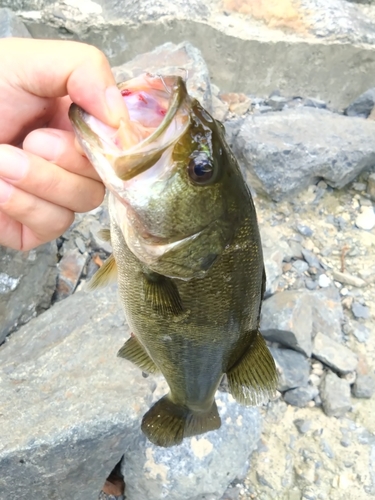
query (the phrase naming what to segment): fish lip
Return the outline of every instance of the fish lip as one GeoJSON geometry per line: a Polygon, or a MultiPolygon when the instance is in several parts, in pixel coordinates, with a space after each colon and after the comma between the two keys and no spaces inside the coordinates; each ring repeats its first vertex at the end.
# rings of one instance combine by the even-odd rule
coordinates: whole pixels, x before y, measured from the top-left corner
{"type": "MultiPolygon", "coordinates": [[[[90,116],[85,110],[75,103],[71,104],[68,114],[74,130],[79,141],[84,150],[86,150],[82,141],[88,142],[91,147],[95,148],[101,155],[107,159],[112,169],[117,177],[124,181],[128,181],[152,167],[155,162],[155,158],[162,155],[185,131],[190,122],[190,112],[185,113],[187,118],[177,136],[173,136],[155,147],[151,145],[158,142],[168,130],[179,111],[183,109],[185,104],[190,104],[190,98],[188,94],[184,80],[179,76],[169,76],[164,78],[170,80],[170,94],[168,110],[157,128],[147,137],[130,148],[125,150],[105,140],[88,125],[87,120],[90,116]],[[125,167],[126,160],[130,165],[125,167]]],[[[155,78],[161,79],[165,86],[165,80],[159,75],[153,75],[149,74],[146,75],[148,79],[155,78]]],[[[117,85],[120,90],[126,87],[129,82],[122,82],[117,85]]]]}

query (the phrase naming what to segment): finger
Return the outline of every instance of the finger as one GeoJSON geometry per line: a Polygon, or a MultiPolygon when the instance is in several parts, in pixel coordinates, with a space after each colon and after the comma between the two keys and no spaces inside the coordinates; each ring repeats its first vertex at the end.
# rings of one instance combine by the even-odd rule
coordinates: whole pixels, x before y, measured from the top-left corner
{"type": "Polygon", "coordinates": [[[38,129],[30,133],[25,139],[23,143],[23,149],[56,164],[64,169],[74,173],[97,180],[101,179],[86,157],[76,148],[75,134],[71,132],[54,129],[38,129]]]}
{"type": "Polygon", "coordinates": [[[16,74],[18,78],[18,86],[30,93],[43,98],[48,97],[62,97],[68,94],[72,101],[80,105],[89,113],[112,126],[118,126],[121,118],[129,118],[126,106],[117,87],[108,62],[103,53],[94,47],[83,43],[67,41],[41,40],[8,38],[0,41],[0,46],[2,73],[5,74],[10,71],[16,74]]]}
{"type": "Polygon", "coordinates": [[[8,183],[36,197],[75,212],[85,212],[97,207],[102,202],[104,195],[104,187],[102,183],[90,178],[70,172],[33,154],[29,153],[8,145],[0,145],[0,177],[8,183]]]}
{"type": "Polygon", "coordinates": [[[74,219],[74,213],[68,209],[55,205],[23,191],[7,183],[0,179],[0,245],[8,246],[17,250],[27,251],[41,244],[56,238],[64,232],[72,223],[74,219]]]}

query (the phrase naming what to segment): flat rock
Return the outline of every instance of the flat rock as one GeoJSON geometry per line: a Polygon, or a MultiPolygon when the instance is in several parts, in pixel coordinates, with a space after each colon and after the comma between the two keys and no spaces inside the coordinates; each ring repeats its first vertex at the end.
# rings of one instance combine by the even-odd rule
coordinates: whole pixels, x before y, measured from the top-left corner
{"type": "Polygon", "coordinates": [[[371,88],[362,94],[358,97],[351,103],[349,105],[345,110],[345,114],[349,116],[356,116],[364,118],[367,118],[370,114],[375,104],[375,88],[371,88]]]}
{"type": "Polygon", "coordinates": [[[29,32],[25,25],[20,18],[15,15],[10,9],[6,8],[0,8],[0,38],[15,37],[31,37],[29,32]]]}
{"type": "Polygon", "coordinates": [[[343,284],[351,285],[357,287],[363,287],[367,284],[366,283],[362,278],[355,276],[345,272],[341,272],[333,269],[332,273],[335,280],[343,284]]]}
{"type": "Polygon", "coordinates": [[[221,430],[185,440],[182,446],[169,449],[160,449],[150,444],[140,430],[142,416],[156,398],[163,394],[166,389],[164,379],[152,377],[143,378],[139,369],[115,356],[130,331],[125,324],[115,288],[107,288],[90,293],[79,292],[58,303],[23,327],[0,348],[0,425],[2,432],[0,447],[0,497],[21,500],[62,498],[72,500],[93,500],[97,497],[106,478],[123,454],[127,488],[126,495],[129,500],[169,498],[175,500],[202,498],[212,494],[219,498],[231,482],[241,471],[260,436],[260,417],[257,409],[239,406],[229,394],[218,394],[217,402],[223,423],[221,430]]]}
{"type": "Polygon", "coordinates": [[[306,386],[308,382],[310,366],[307,359],[304,355],[289,349],[278,348],[270,347],[270,350],[274,358],[279,375],[278,390],[281,392],[287,391],[294,388],[306,386]]]}
{"type": "Polygon", "coordinates": [[[355,117],[349,117],[333,113],[323,109],[305,108],[293,109],[246,117],[231,139],[234,152],[243,168],[248,170],[250,175],[254,180],[254,187],[259,189],[276,201],[291,196],[322,178],[331,186],[340,188],[352,181],[358,174],[375,163],[375,123],[355,117]]]}
{"type": "Polygon", "coordinates": [[[356,379],[352,387],[352,393],[354,397],[359,398],[363,398],[368,399],[372,397],[375,392],[375,380],[373,376],[369,375],[365,375],[357,374],[356,379]]]}
{"type": "Polygon", "coordinates": [[[343,0],[304,0],[300,2],[241,2],[214,0],[171,1],[167,0],[123,0],[70,1],[56,0],[3,0],[2,5],[20,11],[34,37],[39,38],[73,38],[96,45],[105,52],[113,64],[119,64],[160,44],[171,41],[177,43],[184,39],[201,49],[215,82],[228,92],[246,92],[265,97],[278,87],[285,96],[306,95],[329,101],[334,107],[347,107],[349,102],[372,86],[374,81],[375,57],[373,49],[375,34],[373,22],[356,7],[343,0]],[[347,63],[356,60],[356,65],[347,63]]]}
{"type": "Polygon", "coordinates": [[[319,394],[318,388],[308,385],[307,386],[299,387],[286,391],[283,395],[284,401],[293,406],[300,407],[300,408],[304,407],[319,394]]]}
{"type": "Polygon", "coordinates": [[[320,394],[322,401],[322,406],[325,413],[329,416],[341,417],[351,408],[350,389],[350,384],[345,380],[340,378],[335,374],[329,371],[324,378],[320,387],[320,394]]]}
{"type": "Polygon", "coordinates": [[[28,252],[20,252],[0,246],[0,345],[7,335],[50,306],[52,297],[56,286],[56,258],[57,250],[55,242],[51,242],[28,252]]]}
{"type": "Polygon", "coordinates": [[[140,55],[120,66],[113,68],[113,72],[118,82],[125,81],[145,72],[164,75],[173,74],[178,74],[187,79],[187,87],[189,94],[197,99],[208,111],[212,111],[212,98],[209,72],[200,50],[187,42],[183,42],[177,45],[169,42],[158,47],[151,51],[140,55]]]}
{"type": "Polygon", "coordinates": [[[354,352],[345,346],[340,344],[332,339],[330,337],[319,332],[314,338],[312,355],[334,370],[342,374],[353,372],[356,368],[358,363],[358,359],[354,352]]]}
{"type": "Polygon", "coordinates": [[[276,294],[264,301],[262,307],[260,324],[260,328],[264,337],[269,340],[279,342],[310,357],[312,350],[312,333],[313,329],[312,310],[310,304],[306,299],[306,294],[302,292],[289,291],[285,291],[276,294]]]}

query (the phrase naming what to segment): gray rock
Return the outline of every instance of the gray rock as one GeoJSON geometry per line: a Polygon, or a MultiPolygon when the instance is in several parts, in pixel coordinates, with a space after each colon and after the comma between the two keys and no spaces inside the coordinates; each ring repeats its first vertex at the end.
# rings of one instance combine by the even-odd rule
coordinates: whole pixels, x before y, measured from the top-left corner
{"type": "Polygon", "coordinates": [[[269,340],[279,342],[298,351],[310,356],[312,351],[312,342],[311,338],[313,328],[312,311],[310,303],[306,298],[306,294],[302,292],[290,291],[285,291],[276,294],[264,301],[261,313],[260,328],[265,338],[269,340]]]}
{"type": "Polygon", "coordinates": [[[324,288],[313,292],[304,292],[311,295],[310,299],[308,295],[307,301],[311,301],[313,322],[313,337],[317,332],[322,332],[334,340],[341,342],[343,339],[342,327],[341,326],[344,320],[344,315],[339,291],[334,287],[324,288]]]}
{"type": "Polygon", "coordinates": [[[302,274],[308,270],[309,266],[307,262],[300,260],[295,260],[297,261],[293,262],[293,267],[298,273],[302,274]]]}
{"type": "Polygon", "coordinates": [[[295,422],[294,423],[300,433],[303,434],[307,433],[310,430],[311,426],[311,420],[297,419],[293,421],[295,422]]]}
{"type": "Polygon", "coordinates": [[[287,242],[283,240],[282,235],[276,227],[269,227],[271,226],[261,224],[260,229],[262,244],[267,283],[266,281],[266,296],[272,295],[276,292],[282,273],[282,261],[291,256],[291,251],[287,242]]]}
{"type": "Polygon", "coordinates": [[[17,37],[31,37],[30,33],[24,24],[10,9],[6,8],[0,8],[0,38],[17,37]]]}
{"type": "MultiPolygon", "coordinates": [[[[219,411],[223,421],[222,428],[218,431],[186,440],[177,448],[164,449],[156,447],[145,441],[133,445],[132,450],[127,452],[125,456],[123,471],[126,482],[126,499],[131,500],[137,500],[141,499],[156,500],[167,498],[173,500],[199,500],[209,498],[217,499],[221,497],[228,486],[242,469],[247,458],[256,447],[260,433],[260,418],[257,408],[244,408],[234,402],[230,395],[222,393],[217,399],[219,411]]],[[[163,384],[163,390],[156,390],[153,400],[164,394],[167,387],[163,384]]]]}
{"type": "Polygon", "coordinates": [[[110,242],[106,241],[103,240],[100,235],[100,231],[103,229],[103,225],[101,224],[97,221],[93,221],[90,225],[89,231],[90,229],[91,244],[94,250],[104,250],[107,254],[111,254],[112,252],[112,247],[110,242]]]}
{"type": "Polygon", "coordinates": [[[311,237],[313,234],[313,230],[308,226],[300,224],[297,224],[296,228],[300,234],[306,237],[311,237]]]}
{"type": "Polygon", "coordinates": [[[364,306],[358,302],[354,301],[351,308],[354,316],[357,318],[369,319],[370,315],[370,309],[366,306],[364,306]]]}
{"type": "Polygon", "coordinates": [[[310,366],[305,356],[290,349],[282,349],[271,347],[269,348],[274,358],[279,375],[278,390],[281,392],[287,391],[294,388],[306,386],[308,382],[309,372],[310,366]]]}
{"type": "Polygon", "coordinates": [[[375,104],[375,88],[371,88],[362,94],[353,101],[345,110],[345,114],[349,116],[355,116],[365,118],[369,116],[375,104]]]}
{"type": "Polygon", "coordinates": [[[320,178],[324,178],[328,184],[334,187],[342,187],[358,176],[360,172],[372,166],[375,162],[375,123],[355,117],[351,118],[330,112],[325,109],[306,108],[286,109],[282,111],[245,117],[242,126],[232,139],[234,152],[244,169],[248,169],[250,178],[254,178],[254,187],[261,190],[277,201],[289,196],[316,182],[320,178]]]}
{"type": "Polygon", "coordinates": [[[319,394],[318,388],[307,385],[308,386],[300,387],[286,391],[283,395],[284,401],[293,406],[300,407],[300,408],[304,407],[319,394]]]}
{"type": "Polygon", "coordinates": [[[243,470],[243,465],[259,440],[260,430],[260,417],[257,409],[243,407],[235,403],[229,394],[219,394],[217,400],[223,423],[219,431],[186,440],[181,447],[166,449],[156,448],[147,441],[140,429],[141,417],[155,399],[167,389],[162,378],[154,377],[143,378],[139,369],[115,356],[129,332],[125,324],[115,288],[107,288],[90,293],[79,292],[57,304],[22,328],[0,348],[0,426],[2,430],[0,449],[0,498],[7,498],[49,500],[53,498],[68,498],[72,500],[93,500],[97,497],[105,479],[125,452],[124,469],[127,486],[126,496],[129,500],[169,498],[173,500],[200,498],[213,494],[219,499],[228,485],[243,470]]]}
{"type": "Polygon", "coordinates": [[[327,107],[327,105],[325,101],[315,98],[305,98],[303,102],[304,106],[318,108],[323,109],[327,107]]]}
{"type": "Polygon", "coordinates": [[[267,103],[273,110],[278,111],[282,110],[287,103],[289,101],[284,97],[276,95],[272,95],[267,101],[267,103]]]}
{"type": "Polygon", "coordinates": [[[301,249],[303,257],[310,267],[314,267],[318,269],[321,268],[321,264],[320,261],[316,255],[312,252],[304,248],[301,249]]]}
{"type": "Polygon", "coordinates": [[[365,325],[358,323],[355,325],[353,325],[352,333],[356,338],[359,342],[363,343],[367,342],[368,339],[370,335],[370,331],[365,325]]]}
{"type": "Polygon", "coordinates": [[[124,81],[137,76],[142,73],[147,72],[158,74],[179,74],[185,78],[188,76],[187,81],[187,87],[189,94],[196,98],[208,111],[212,111],[212,98],[209,72],[200,50],[187,42],[183,42],[177,45],[169,42],[160,46],[149,52],[144,53],[125,63],[112,69],[117,81],[124,81]]]}
{"type": "Polygon", "coordinates": [[[363,398],[368,399],[372,397],[375,392],[375,380],[373,376],[369,375],[365,375],[357,374],[356,379],[352,387],[352,393],[354,397],[359,398],[363,398]]]}
{"type": "Polygon", "coordinates": [[[345,380],[340,378],[332,372],[328,372],[324,378],[320,387],[320,394],[322,401],[322,407],[327,416],[341,417],[351,408],[350,391],[350,384],[345,380]]]}
{"type": "Polygon", "coordinates": [[[343,284],[351,285],[357,287],[364,287],[367,283],[362,279],[358,277],[345,272],[346,273],[338,271],[334,270],[333,269],[332,275],[333,273],[333,278],[337,281],[343,284]]]}
{"type": "Polygon", "coordinates": [[[314,339],[312,352],[313,356],[334,370],[342,374],[346,374],[355,370],[358,363],[358,357],[350,349],[345,346],[340,344],[326,335],[319,332],[316,335],[314,339]]]}
{"type": "Polygon", "coordinates": [[[52,297],[55,290],[57,270],[56,265],[56,256],[57,252],[56,243],[48,243],[28,252],[19,252],[0,246],[0,345],[7,335],[50,306],[52,297]]]}

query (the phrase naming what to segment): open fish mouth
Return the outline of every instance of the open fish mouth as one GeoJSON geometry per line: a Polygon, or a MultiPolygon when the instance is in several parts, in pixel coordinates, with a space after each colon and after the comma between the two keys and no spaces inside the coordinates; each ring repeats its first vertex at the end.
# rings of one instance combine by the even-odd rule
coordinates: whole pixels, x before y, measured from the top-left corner
{"type": "Polygon", "coordinates": [[[69,116],[82,147],[88,153],[90,161],[95,164],[104,183],[111,189],[111,184],[117,192],[121,184],[114,179],[114,175],[122,181],[128,181],[155,165],[167,149],[171,147],[185,131],[190,121],[190,114],[189,109],[190,101],[184,82],[180,76],[165,76],[146,74],[118,85],[128,110],[128,115],[121,120],[120,126],[116,129],[105,124],[87,113],[74,103],[69,110],[69,116]],[[112,168],[113,172],[108,170],[108,162],[112,168]],[[105,158],[107,165],[102,162],[105,158]]]}

